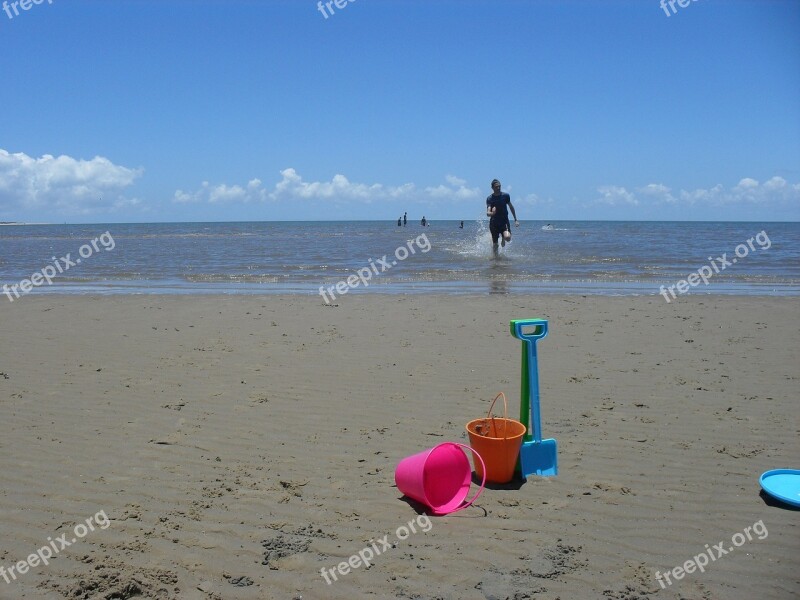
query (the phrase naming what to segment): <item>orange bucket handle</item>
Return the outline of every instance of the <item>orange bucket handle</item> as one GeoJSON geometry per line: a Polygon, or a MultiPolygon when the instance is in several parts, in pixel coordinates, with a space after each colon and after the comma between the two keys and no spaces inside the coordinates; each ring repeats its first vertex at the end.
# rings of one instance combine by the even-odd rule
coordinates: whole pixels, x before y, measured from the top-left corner
{"type": "MultiPolygon", "coordinates": [[[[480,429],[476,428],[476,433],[483,436],[488,435],[492,428],[487,429],[486,421],[491,418],[494,429],[496,432],[496,426],[492,414],[493,408],[498,398],[503,397],[504,411],[503,418],[506,423],[508,420],[508,415],[507,410],[508,410],[506,397],[503,392],[500,392],[494,399],[490,407],[483,425],[480,429]],[[487,430],[486,434],[482,433],[487,430]]],[[[504,427],[504,440],[507,440],[508,427],[504,427]]]]}

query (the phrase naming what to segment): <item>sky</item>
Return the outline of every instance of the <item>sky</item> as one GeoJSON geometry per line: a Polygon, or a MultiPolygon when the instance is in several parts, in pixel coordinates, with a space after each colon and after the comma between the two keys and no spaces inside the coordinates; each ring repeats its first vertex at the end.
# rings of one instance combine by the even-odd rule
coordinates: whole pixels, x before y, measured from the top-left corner
{"type": "Polygon", "coordinates": [[[396,219],[406,211],[411,219],[474,219],[482,216],[491,180],[498,177],[522,220],[641,220],[800,221],[800,0],[682,0],[661,4],[661,0],[338,0],[339,5],[302,0],[4,0],[0,12],[0,221],[71,223],[396,219]]]}

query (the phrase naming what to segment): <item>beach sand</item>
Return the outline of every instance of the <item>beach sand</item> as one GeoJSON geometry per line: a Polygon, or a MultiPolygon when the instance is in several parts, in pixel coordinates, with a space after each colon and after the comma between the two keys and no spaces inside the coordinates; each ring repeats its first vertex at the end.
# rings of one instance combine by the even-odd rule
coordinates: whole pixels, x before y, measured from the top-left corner
{"type": "Polygon", "coordinates": [[[117,598],[209,599],[488,598],[713,599],[792,598],[800,594],[800,511],[779,506],[760,493],[759,474],[772,468],[800,468],[798,389],[800,300],[792,298],[685,296],[669,304],[656,297],[456,296],[351,295],[328,307],[316,296],[161,296],[75,297],[33,294],[0,307],[3,346],[0,365],[0,455],[0,566],[7,570],[59,536],[74,537],[75,526],[102,512],[111,520],[9,583],[0,578],[0,599],[117,598]],[[506,392],[513,416],[519,411],[520,343],[508,334],[510,318],[548,318],[551,332],[538,346],[544,435],[558,439],[559,475],[488,488],[472,508],[427,522],[393,485],[398,460],[444,441],[465,441],[465,423],[484,414],[497,391],[506,392]],[[752,538],[697,571],[661,587],[654,574],[673,569],[721,542],[726,550],[749,529],[752,538]],[[384,537],[395,546],[379,553],[369,569],[360,566],[328,585],[319,570],[333,567],[384,537]],[[418,530],[400,541],[396,533],[411,521],[418,530]]]}

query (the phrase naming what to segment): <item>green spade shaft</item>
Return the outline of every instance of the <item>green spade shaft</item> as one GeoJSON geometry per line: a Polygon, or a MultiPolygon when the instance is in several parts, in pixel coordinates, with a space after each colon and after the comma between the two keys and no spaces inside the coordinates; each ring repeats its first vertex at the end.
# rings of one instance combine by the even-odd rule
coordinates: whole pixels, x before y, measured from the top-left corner
{"type": "Polygon", "coordinates": [[[523,438],[523,442],[531,442],[533,438],[531,426],[530,401],[530,386],[528,352],[527,344],[532,343],[522,339],[521,344],[521,377],[520,400],[520,421],[526,426],[526,432],[523,438]]]}

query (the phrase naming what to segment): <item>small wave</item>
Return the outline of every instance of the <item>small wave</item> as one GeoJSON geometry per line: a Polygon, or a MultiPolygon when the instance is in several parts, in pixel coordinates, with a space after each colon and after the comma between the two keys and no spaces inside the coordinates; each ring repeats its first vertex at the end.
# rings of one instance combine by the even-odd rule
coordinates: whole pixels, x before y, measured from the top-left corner
{"type": "MultiPolygon", "coordinates": [[[[139,234],[130,237],[141,239],[175,239],[198,238],[225,238],[250,237],[259,236],[260,234],[249,232],[235,232],[213,233],[190,232],[188,233],[161,233],[139,234]]],[[[120,239],[127,236],[119,235],[120,239]]]]}
{"type": "MultiPolygon", "coordinates": [[[[265,274],[232,274],[199,274],[185,275],[181,278],[190,283],[281,283],[282,277],[280,276],[265,274]]],[[[285,275],[282,279],[286,279],[285,275]]]]}

